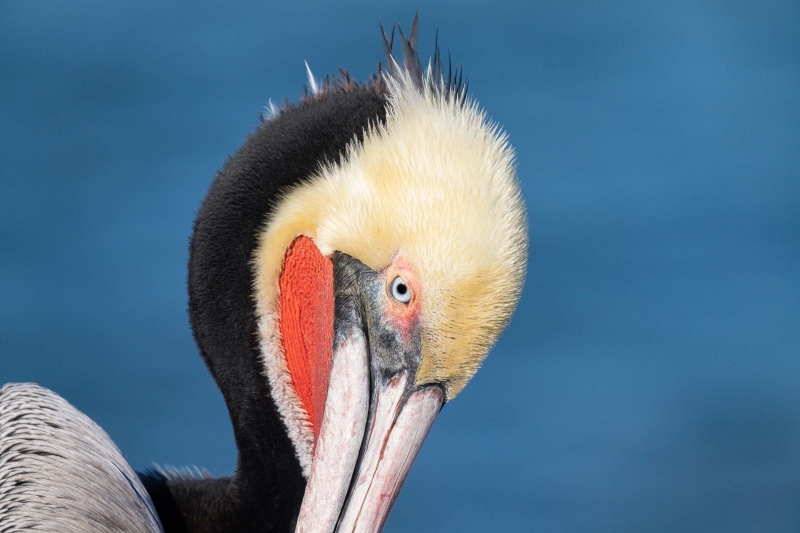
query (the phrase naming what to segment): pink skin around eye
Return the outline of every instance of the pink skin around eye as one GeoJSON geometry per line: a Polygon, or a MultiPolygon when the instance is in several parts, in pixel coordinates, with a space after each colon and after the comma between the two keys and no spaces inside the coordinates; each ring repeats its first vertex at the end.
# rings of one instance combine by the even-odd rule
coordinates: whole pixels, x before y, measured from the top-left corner
{"type": "Polygon", "coordinates": [[[386,302],[384,307],[386,315],[394,328],[402,334],[405,339],[409,340],[412,332],[419,321],[422,291],[421,285],[414,272],[413,266],[404,257],[402,252],[398,252],[391,264],[384,269],[382,273],[384,281],[386,302]],[[399,302],[392,296],[391,283],[399,275],[411,292],[411,300],[406,303],[399,302]]]}

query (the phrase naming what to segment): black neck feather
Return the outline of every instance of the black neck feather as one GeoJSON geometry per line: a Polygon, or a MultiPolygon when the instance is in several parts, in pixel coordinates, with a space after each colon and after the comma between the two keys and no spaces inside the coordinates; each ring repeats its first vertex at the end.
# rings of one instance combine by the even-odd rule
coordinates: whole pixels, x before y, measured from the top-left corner
{"type": "Polygon", "coordinates": [[[251,263],[258,235],[281,191],[306,179],[325,161],[336,162],[352,139],[361,138],[367,126],[385,120],[386,97],[379,82],[363,85],[347,82],[326,86],[319,95],[308,96],[297,106],[289,106],[261,125],[226,163],[214,181],[198,213],[190,248],[188,285],[191,325],[202,357],[221,390],[229,411],[239,454],[235,476],[218,480],[173,479],[152,473],[143,477],[167,531],[211,532],[258,531],[292,531],[306,485],[294,449],[271,396],[259,355],[251,263]]]}

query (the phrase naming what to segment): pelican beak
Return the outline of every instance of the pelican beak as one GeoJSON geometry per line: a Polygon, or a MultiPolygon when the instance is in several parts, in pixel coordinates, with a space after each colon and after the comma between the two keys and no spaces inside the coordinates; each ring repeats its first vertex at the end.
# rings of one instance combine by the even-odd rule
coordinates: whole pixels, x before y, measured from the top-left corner
{"type": "Polygon", "coordinates": [[[295,532],[310,533],[375,533],[381,530],[422,443],[445,401],[444,391],[439,384],[416,386],[415,380],[421,359],[421,344],[418,324],[397,329],[387,317],[386,283],[381,274],[348,255],[337,252],[333,256],[334,280],[334,337],[328,393],[320,430],[315,446],[312,464],[295,532]]]}

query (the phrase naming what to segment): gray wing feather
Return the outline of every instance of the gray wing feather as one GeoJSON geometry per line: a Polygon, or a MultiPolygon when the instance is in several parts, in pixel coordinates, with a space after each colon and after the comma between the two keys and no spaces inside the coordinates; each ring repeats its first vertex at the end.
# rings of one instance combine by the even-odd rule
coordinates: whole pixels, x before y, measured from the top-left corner
{"type": "Polygon", "coordinates": [[[97,532],[164,533],[147,493],[139,479],[106,433],[90,419],[52,391],[33,384],[8,384],[0,388],[0,533],[24,531],[92,533],[97,532]]]}

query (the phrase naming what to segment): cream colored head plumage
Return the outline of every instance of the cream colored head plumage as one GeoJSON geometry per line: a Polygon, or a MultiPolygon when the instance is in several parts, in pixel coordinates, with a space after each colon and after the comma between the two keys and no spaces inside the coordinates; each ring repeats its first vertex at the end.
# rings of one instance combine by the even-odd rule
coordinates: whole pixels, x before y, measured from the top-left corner
{"type": "Polygon", "coordinates": [[[286,192],[263,229],[255,260],[257,301],[264,312],[273,310],[277,297],[277,282],[284,252],[298,235],[310,236],[325,256],[341,250],[376,270],[384,269],[399,252],[410,263],[422,286],[422,360],[417,383],[442,382],[449,398],[456,396],[470,379],[509,320],[519,298],[525,274],[527,251],[527,230],[525,209],[515,175],[514,155],[506,136],[464,92],[449,91],[444,83],[435,83],[430,67],[424,83],[416,83],[407,69],[395,68],[395,74],[387,77],[388,103],[385,123],[375,124],[366,131],[362,142],[353,141],[338,164],[323,166],[312,179],[286,192]]]}

